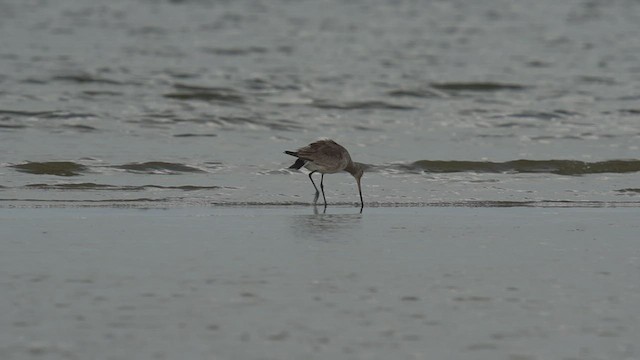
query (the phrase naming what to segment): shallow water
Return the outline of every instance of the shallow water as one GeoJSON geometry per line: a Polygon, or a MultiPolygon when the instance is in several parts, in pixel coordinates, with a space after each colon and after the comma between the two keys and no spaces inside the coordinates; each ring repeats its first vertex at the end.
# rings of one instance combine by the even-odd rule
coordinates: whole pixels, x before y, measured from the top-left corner
{"type": "Polygon", "coordinates": [[[0,209],[0,221],[3,227],[0,257],[0,359],[379,359],[536,360],[541,359],[638,360],[640,287],[637,278],[640,263],[637,242],[639,208],[461,208],[457,207],[373,208],[360,215],[357,209],[342,208],[316,213],[308,206],[274,207],[199,207],[160,209],[65,208],[61,209],[0,209]]]}
{"type": "MultiPolygon", "coordinates": [[[[347,4],[331,1],[123,1],[99,2],[65,0],[56,2],[10,1],[0,5],[2,40],[0,68],[0,206],[109,206],[164,207],[203,205],[282,205],[310,203],[314,191],[306,176],[286,169],[292,159],[283,154],[320,137],[330,137],[349,148],[354,159],[371,165],[363,181],[366,206],[491,205],[499,204],[591,206],[639,206],[640,76],[640,14],[638,1],[486,1],[436,1],[424,2],[352,1],[347,4]]],[[[354,181],[347,175],[332,175],[325,180],[329,203],[346,205],[358,202],[354,181]]]]}
{"type": "Polygon", "coordinates": [[[187,0],[10,0],[0,2],[0,326],[0,359],[320,359],[621,359],[638,359],[639,306],[637,237],[640,193],[640,2],[632,0],[473,0],[393,1],[187,0]],[[305,174],[287,169],[294,159],[284,154],[321,137],[333,138],[368,168],[363,179],[364,211],[361,215],[355,182],[347,173],[326,176],[328,209],[310,207],[314,189],[305,174]]]}

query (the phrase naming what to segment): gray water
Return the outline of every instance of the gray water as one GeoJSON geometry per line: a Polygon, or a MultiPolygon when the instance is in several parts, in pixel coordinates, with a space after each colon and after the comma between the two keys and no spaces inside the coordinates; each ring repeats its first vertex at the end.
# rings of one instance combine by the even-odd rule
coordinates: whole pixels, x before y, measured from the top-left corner
{"type": "MultiPolygon", "coordinates": [[[[636,1],[349,1],[63,1],[4,1],[0,6],[0,43],[0,206],[113,206],[274,205],[309,204],[314,193],[306,175],[286,169],[293,160],[281,152],[294,150],[320,137],[331,137],[348,148],[355,160],[371,165],[363,180],[366,206],[557,206],[638,206],[640,158],[640,4],[636,1]]],[[[346,205],[358,203],[354,180],[346,174],[328,176],[325,182],[329,203],[346,205]]]]}
{"type": "Polygon", "coordinates": [[[360,214],[353,208],[330,208],[326,214],[314,214],[308,206],[224,207],[156,209],[68,208],[40,209],[0,209],[0,220],[3,230],[0,245],[0,358],[4,360],[78,359],[115,360],[141,359],[240,360],[432,360],[640,360],[639,282],[638,208],[501,208],[427,207],[371,208],[360,214]]]}
{"type": "Polygon", "coordinates": [[[346,359],[627,360],[639,358],[638,218],[640,206],[640,3],[636,0],[450,0],[432,1],[240,0],[4,0],[0,6],[0,359],[346,359]],[[325,176],[328,209],[310,207],[314,190],[305,173],[287,169],[294,159],[285,154],[321,137],[331,138],[348,148],[354,160],[368,165],[362,181],[365,207],[361,214],[354,178],[345,173],[325,176]]]}

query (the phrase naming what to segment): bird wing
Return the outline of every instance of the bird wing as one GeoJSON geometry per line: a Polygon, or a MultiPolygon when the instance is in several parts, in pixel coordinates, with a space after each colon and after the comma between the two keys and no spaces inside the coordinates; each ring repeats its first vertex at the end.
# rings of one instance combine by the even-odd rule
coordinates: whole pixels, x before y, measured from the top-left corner
{"type": "Polygon", "coordinates": [[[299,149],[298,148],[297,155],[300,159],[307,160],[327,169],[339,169],[344,167],[350,160],[349,154],[345,148],[331,140],[320,140],[299,149]]]}

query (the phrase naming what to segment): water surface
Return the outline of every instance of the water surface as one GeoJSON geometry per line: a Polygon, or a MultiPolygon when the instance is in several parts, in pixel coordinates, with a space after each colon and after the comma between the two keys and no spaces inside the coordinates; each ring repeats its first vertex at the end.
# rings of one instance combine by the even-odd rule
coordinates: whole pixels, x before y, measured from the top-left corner
{"type": "Polygon", "coordinates": [[[357,208],[338,208],[316,213],[308,206],[226,207],[155,209],[69,208],[57,209],[0,209],[0,221],[3,225],[0,259],[0,358],[5,359],[327,359],[442,359],[477,360],[600,359],[625,360],[638,358],[640,287],[638,283],[638,208],[505,208],[431,207],[373,208],[360,215],[357,208]]]}
{"type": "MultiPolygon", "coordinates": [[[[281,205],[310,203],[314,191],[306,176],[285,169],[292,160],[281,152],[298,148],[319,137],[331,137],[348,148],[355,159],[371,166],[363,181],[367,206],[415,206],[457,204],[567,204],[578,206],[637,206],[639,189],[640,92],[639,81],[640,20],[637,2],[549,1],[430,1],[426,2],[340,1],[117,1],[105,2],[65,0],[53,2],[11,1],[1,4],[0,95],[0,206],[108,206],[281,205]]],[[[328,200],[334,204],[351,205],[358,201],[354,182],[347,174],[327,177],[328,200]]]]}

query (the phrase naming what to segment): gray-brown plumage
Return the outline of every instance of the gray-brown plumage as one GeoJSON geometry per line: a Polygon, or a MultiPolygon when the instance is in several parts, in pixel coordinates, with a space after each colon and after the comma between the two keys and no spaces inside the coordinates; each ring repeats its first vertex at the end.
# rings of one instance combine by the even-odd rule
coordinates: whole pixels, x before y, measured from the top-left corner
{"type": "Polygon", "coordinates": [[[309,177],[316,191],[313,203],[316,204],[320,193],[313,180],[312,175],[316,172],[322,173],[320,187],[322,191],[325,209],[327,204],[323,186],[323,180],[324,174],[335,173],[345,171],[351,174],[356,180],[361,202],[361,212],[364,206],[361,188],[361,180],[364,170],[364,164],[353,162],[347,150],[342,146],[331,140],[319,140],[310,144],[295,151],[285,151],[285,153],[298,158],[290,168],[299,169],[303,166],[311,171],[309,177]]]}

